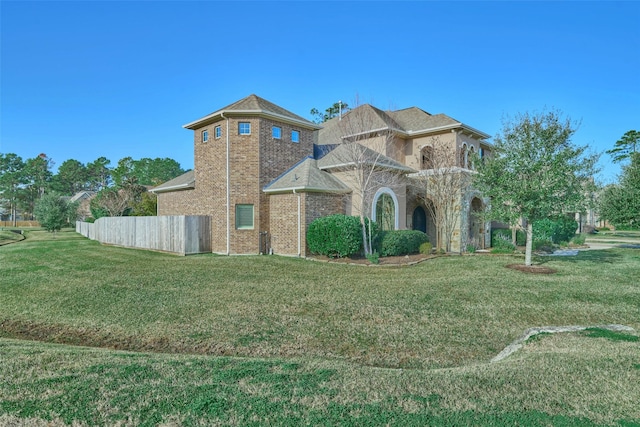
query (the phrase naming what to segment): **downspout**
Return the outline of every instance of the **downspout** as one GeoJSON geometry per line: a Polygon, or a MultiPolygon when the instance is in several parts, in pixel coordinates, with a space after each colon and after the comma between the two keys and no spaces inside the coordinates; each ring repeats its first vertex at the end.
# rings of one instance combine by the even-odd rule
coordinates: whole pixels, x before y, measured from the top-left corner
{"type": "Polygon", "coordinates": [[[300,193],[296,193],[296,192],[295,188],[292,193],[297,195],[297,241],[298,251],[297,256],[300,257],[301,255],[301,202],[300,193]]]}
{"type": "Polygon", "coordinates": [[[225,131],[226,139],[226,205],[226,255],[230,255],[230,172],[229,168],[230,164],[230,151],[229,128],[229,118],[224,116],[224,112],[220,114],[222,118],[226,120],[226,133],[225,131]]]}

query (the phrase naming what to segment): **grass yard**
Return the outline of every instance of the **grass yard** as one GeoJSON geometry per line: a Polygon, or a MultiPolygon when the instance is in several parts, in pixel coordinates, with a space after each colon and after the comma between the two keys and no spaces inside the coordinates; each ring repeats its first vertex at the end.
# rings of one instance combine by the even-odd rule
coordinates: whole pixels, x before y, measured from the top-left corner
{"type": "Polygon", "coordinates": [[[203,255],[184,257],[98,245],[72,232],[60,232],[54,239],[43,231],[31,231],[25,241],[0,247],[0,338],[0,423],[58,424],[191,425],[497,425],[640,425],[640,249],[619,249],[583,252],[578,256],[538,260],[559,271],[553,275],[529,275],[504,267],[523,260],[508,256],[455,256],[433,259],[411,267],[367,267],[316,262],[272,256],[234,257],[203,255]],[[626,324],[637,331],[632,333],[592,331],[537,336],[516,353],[498,363],[488,362],[530,326],[626,324]],[[104,347],[99,349],[49,343],[104,347]]]}

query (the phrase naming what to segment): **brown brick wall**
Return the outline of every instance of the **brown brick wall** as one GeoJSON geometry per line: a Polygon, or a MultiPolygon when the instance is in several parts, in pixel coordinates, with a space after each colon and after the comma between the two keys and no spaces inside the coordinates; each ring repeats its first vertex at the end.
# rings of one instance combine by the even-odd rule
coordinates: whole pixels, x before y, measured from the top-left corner
{"type": "MultiPolygon", "coordinates": [[[[284,255],[298,255],[298,197],[301,197],[301,215],[303,211],[303,200],[304,194],[299,194],[288,193],[284,194],[275,194],[269,196],[271,208],[271,219],[270,223],[271,239],[271,247],[274,253],[284,255]]],[[[305,233],[304,223],[302,223],[301,235],[305,233]]],[[[301,244],[301,247],[304,252],[304,239],[301,244]]]]}
{"type": "MultiPolygon", "coordinates": [[[[305,157],[313,153],[313,132],[282,123],[258,117],[233,117],[228,119],[228,125],[230,148],[230,254],[257,254],[259,250],[259,231],[270,231],[269,198],[261,189],[305,157]],[[254,230],[235,230],[235,208],[236,204],[252,204],[254,208],[254,230]],[[251,122],[251,135],[238,135],[238,122],[251,122]],[[272,139],[272,128],[275,125],[282,128],[282,139],[272,139]],[[300,131],[300,143],[291,143],[291,133],[294,129],[300,131]]],[[[195,189],[158,194],[159,215],[187,214],[211,216],[212,252],[223,253],[227,252],[226,165],[227,118],[219,120],[194,130],[194,167],[196,184],[195,189]],[[202,130],[208,130],[209,138],[208,142],[202,142],[202,130]],[[215,126],[221,126],[222,136],[215,139],[215,126]]]]}

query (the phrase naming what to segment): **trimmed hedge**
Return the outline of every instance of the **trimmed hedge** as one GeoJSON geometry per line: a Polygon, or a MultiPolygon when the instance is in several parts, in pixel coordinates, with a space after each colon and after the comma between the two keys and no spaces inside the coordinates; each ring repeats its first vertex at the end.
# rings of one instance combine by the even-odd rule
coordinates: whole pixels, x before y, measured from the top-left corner
{"type": "Polygon", "coordinates": [[[307,243],[310,251],[315,254],[325,255],[331,257],[346,257],[360,252],[363,246],[361,225],[358,217],[339,214],[335,214],[315,219],[309,226],[307,233],[307,243]]]}
{"type": "Polygon", "coordinates": [[[393,230],[381,232],[378,236],[378,245],[377,245],[380,256],[395,256],[419,253],[421,244],[428,242],[428,236],[423,232],[416,230],[393,230]]]}
{"type": "Polygon", "coordinates": [[[534,242],[539,241],[549,241],[557,244],[563,242],[569,242],[575,235],[576,231],[578,228],[578,224],[575,220],[565,217],[559,217],[561,218],[537,220],[533,224],[533,238],[534,242]]]}
{"type": "MultiPolygon", "coordinates": [[[[507,240],[511,243],[512,235],[512,229],[491,229],[491,246],[493,247],[495,246],[494,242],[498,239],[503,240],[507,240]]],[[[523,230],[516,230],[516,244],[519,246],[524,246],[526,243],[526,232],[523,230]]],[[[501,242],[497,243],[500,244],[501,242]]]]}

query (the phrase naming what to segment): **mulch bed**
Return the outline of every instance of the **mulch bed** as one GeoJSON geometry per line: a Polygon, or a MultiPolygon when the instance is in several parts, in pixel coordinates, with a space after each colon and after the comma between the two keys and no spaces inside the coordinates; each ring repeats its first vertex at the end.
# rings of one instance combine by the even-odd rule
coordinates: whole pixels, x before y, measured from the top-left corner
{"type": "Polygon", "coordinates": [[[535,265],[527,266],[523,264],[510,264],[505,267],[512,269],[527,273],[536,274],[556,274],[557,270],[547,267],[539,265],[535,265]]]}
{"type": "MultiPolygon", "coordinates": [[[[379,257],[379,265],[395,266],[402,265],[412,265],[434,257],[433,255],[415,254],[410,255],[400,256],[379,257]]],[[[327,262],[347,264],[366,265],[374,265],[365,256],[358,256],[342,258],[331,258],[324,256],[315,255],[307,257],[310,259],[327,262]]]]}

